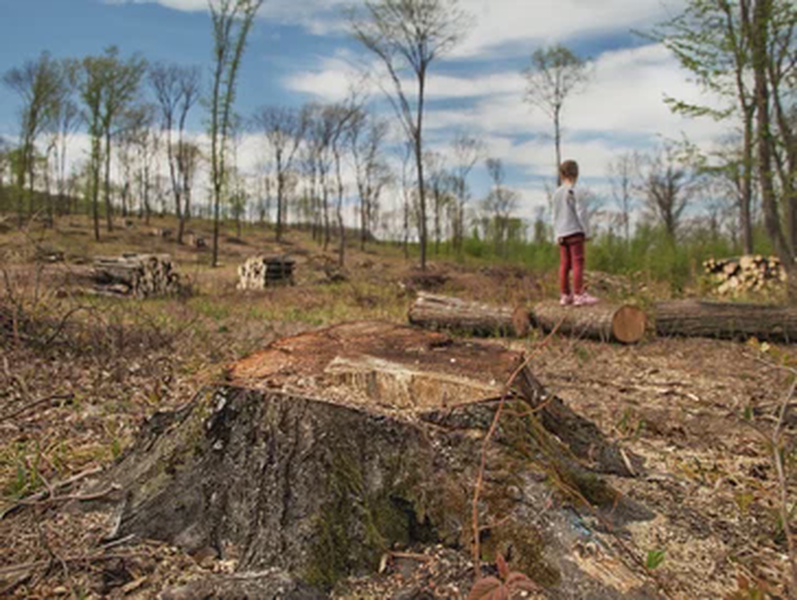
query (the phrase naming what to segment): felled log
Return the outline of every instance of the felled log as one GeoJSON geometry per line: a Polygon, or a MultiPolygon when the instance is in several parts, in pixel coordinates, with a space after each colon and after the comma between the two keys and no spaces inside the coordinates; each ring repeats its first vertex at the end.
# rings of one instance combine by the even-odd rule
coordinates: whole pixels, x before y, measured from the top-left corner
{"type": "Polygon", "coordinates": [[[693,300],[682,300],[656,303],[655,307],[656,329],[658,335],[667,336],[685,336],[708,337],[731,339],[744,339],[752,337],[764,340],[792,342],[797,341],[797,307],[746,303],[712,302],[693,300]]]}
{"type": "Polygon", "coordinates": [[[269,286],[281,284],[293,284],[293,273],[295,262],[292,258],[285,256],[255,256],[247,259],[238,269],[239,282],[236,289],[243,290],[262,290],[269,286]]]}
{"type": "Polygon", "coordinates": [[[609,341],[631,344],[639,342],[645,333],[647,321],[646,315],[641,309],[627,305],[620,305],[603,302],[589,306],[561,306],[557,301],[546,301],[535,305],[532,312],[532,321],[545,331],[550,331],[559,326],[558,332],[569,336],[590,338],[608,342],[609,341]]]}
{"type": "Polygon", "coordinates": [[[180,294],[182,288],[179,274],[174,269],[169,254],[125,254],[120,257],[99,257],[94,260],[90,275],[96,293],[108,295],[130,296],[139,298],[162,297],[180,294]]]}
{"type": "Polygon", "coordinates": [[[514,309],[467,301],[458,298],[421,293],[409,311],[409,322],[414,325],[434,330],[448,330],[478,336],[511,335],[521,337],[527,335],[530,323],[528,311],[522,308],[514,309]]]}
{"type": "MultiPolygon", "coordinates": [[[[350,323],[281,340],[230,366],[225,383],[202,390],[190,404],[173,412],[156,414],[147,422],[134,446],[98,485],[119,484],[117,537],[130,535],[167,541],[191,552],[219,552],[236,557],[240,573],[280,570],[287,578],[327,591],[345,575],[375,573],[382,556],[393,549],[432,543],[467,549],[473,536],[472,502],[483,443],[504,393],[508,394],[500,422],[490,443],[478,501],[483,554],[488,561],[511,548],[510,564],[558,597],[627,598],[630,589],[642,598],[645,574],[629,572],[621,590],[616,578],[601,577],[604,555],[572,562],[573,547],[588,527],[590,538],[618,561],[603,529],[571,516],[574,503],[618,524],[654,516],[613,489],[601,475],[602,471],[628,475],[629,459],[592,423],[576,414],[557,398],[549,396],[527,367],[508,391],[504,385],[524,357],[499,346],[458,341],[445,335],[386,323],[350,323]]],[[[273,598],[261,589],[250,589],[245,596],[273,598]]]]}

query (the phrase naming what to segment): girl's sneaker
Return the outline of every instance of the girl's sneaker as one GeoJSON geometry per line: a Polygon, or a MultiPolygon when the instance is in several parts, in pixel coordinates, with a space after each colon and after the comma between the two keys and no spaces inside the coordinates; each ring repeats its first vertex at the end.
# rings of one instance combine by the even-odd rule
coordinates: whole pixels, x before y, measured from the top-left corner
{"type": "Polygon", "coordinates": [[[586,292],[580,294],[576,294],[573,298],[573,305],[578,306],[593,305],[599,302],[599,299],[593,296],[586,292]]]}
{"type": "Polygon", "coordinates": [[[565,306],[573,304],[574,299],[572,294],[562,294],[560,298],[560,305],[565,306]]]}

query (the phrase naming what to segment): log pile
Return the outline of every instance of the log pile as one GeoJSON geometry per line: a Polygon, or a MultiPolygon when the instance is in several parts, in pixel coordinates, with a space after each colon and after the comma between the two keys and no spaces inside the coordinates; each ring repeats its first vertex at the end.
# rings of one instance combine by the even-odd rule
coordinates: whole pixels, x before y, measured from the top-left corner
{"type": "Polygon", "coordinates": [[[767,257],[760,255],[747,255],[735,258],[717,260],[712,257],[703,263],[704,269],[710,280],[716,287],[716,294],[722,297],[736,297],[744,293],[765,291],[777,286],[786,281],[786,274],[779,259],[775,256],[767,257]]]}
{"type": "Polygon", "coordinates": [[[141,299],[146,298],[178,295],[183,290],[179,274],[174,270],[170,256],[166,254],[124,254],[120,257],[99,257],[94,260],[90,277],[94,285],[94,291],[103,295],[122,296],[129,296],[141,299]]]}
{"type": "Polygon", "coordinates": [[[239,282],[237,286],[238,290],[261,290],[274,285],[294,283],[293,272],[295,261],[287,256],[254,256],[246,260],[244,264],[238,267],[239,282]]]}

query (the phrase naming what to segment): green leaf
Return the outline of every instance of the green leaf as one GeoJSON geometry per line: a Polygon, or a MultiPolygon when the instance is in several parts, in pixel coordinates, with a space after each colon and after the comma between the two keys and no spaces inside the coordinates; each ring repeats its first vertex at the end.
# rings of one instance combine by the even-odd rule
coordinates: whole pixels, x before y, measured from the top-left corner
{"type": "Polygon", "coordinates": [[[661,566],[664,561],[665,557],[665,550],[652,550],[648,552],[645,565],[648,570],[654,570],[661,566]]]}

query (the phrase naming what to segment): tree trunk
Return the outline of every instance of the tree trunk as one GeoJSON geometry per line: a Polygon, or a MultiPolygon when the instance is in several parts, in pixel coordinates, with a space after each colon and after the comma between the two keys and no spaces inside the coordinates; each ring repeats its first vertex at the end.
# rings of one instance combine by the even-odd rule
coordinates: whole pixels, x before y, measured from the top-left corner
{"type": "Polygon", "coordinates": [[[551,331],[558,326],[558,332],[569,336],[591,338],[606,342],[610,341],[631,344],[639,342],[645,334],[647,319],[645,313],[640,309],[632,306],[611,304],[603,302],[590,306],[561,306],[557,301],[537,303],[532,310],[532,321],[546,331],[551,331]]]}
{"type": "Polygon", "coordinates": [[[479,336],[494,336],[507,335],[523,337],[528,334],[530,327],[529,312],[521,307],[514,309],[461,300],[457,298],[421,293],[409,312],[409,322],[414,325],[433,330],[449,330],[464,334],[479,336]]]}
{"type": "Polygon", "coordinates": [[[744,127],[742,177],[740,193],[740,226],[742,232],[743,254],[753,254],[752,212],[753,180],[753,167],[754,163],[753,154],[753,119],[755,106],[745,108],[744,127]]]}
{"type": "Polygon", "coordinates": [[[797,308],[793,307],[757,304],[710,302],[691,300],[660,302],[655,305],[656,321],[656,330],[659,335],[693,336],[735,339],[752,337],[769,340],[791,342],[797,341],[797,308]]]}
{"type": "Polygon", "coordinates": [[[110,194],[110,176],[111,154],[110,133],[106,133],[105,148],[105,164],[103,194],[106,213],[106,221],[107,231],[110,232],[113,230],[113,217],[110,194]]]}
{"type": "MultiPolygon", "coordinates": [[[[308,584],[328,591],[344,576],[377,571],[381,557],[392,549],[438,543],[466,549],[473,539],[472,498],[484,436],[496,414],[504,384],[520,364],[523,356],[496,346],[459,342],[445,336],[384,323],[351,323],[282,340],[232,366],[226,383],[200,392],[192,403],[172,413],[157,413],[147,421],[137,443],[106,477],[120,486],[118,536],[133,535],[175,543],[186,550],[236,556],[239,572],[278,568],[308,584]]],[[[627,598],[629,589],[643,589],[646,574],[630,575],[635,585],[618,587],[595,575],[597,564],[580,567],[572,561],[572,548],[587,528],[601,548],[601,561],[614,556],[613,545],[585,520],[573,520],[572,504],[592,503],[616,524],[655,516],[612,489],[598,473],[631,474],[629,465],[640,462],[612,445],[597,427],[548,394],[526,367],[512,386],[482,474],[476,525],[484,526],[482,550],[488,561],[510,546],[515,550],[511,565],[560,597],[627,598]],[[548,480],[563,483],[552,495],[548,480]]],[[[247,597],[275,597],[250,589],[247,597]]]]}
{"type": "Polygon", "coordinates": [[[754,4],[751,28],[752,61],[755,81],[756,114],[758,159],[758,172],[765,226],[774,248],[786,270],[789,301],[797,304],[797,267],[783,228],[775,194],[772,158],[772,136],[770,114],[769,89],[767,75],[769,40],[768,29],[772,16],[772,0],[759,0],[754,4]]]}

